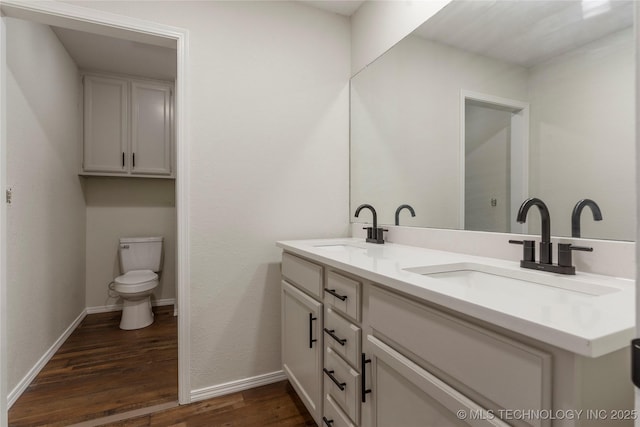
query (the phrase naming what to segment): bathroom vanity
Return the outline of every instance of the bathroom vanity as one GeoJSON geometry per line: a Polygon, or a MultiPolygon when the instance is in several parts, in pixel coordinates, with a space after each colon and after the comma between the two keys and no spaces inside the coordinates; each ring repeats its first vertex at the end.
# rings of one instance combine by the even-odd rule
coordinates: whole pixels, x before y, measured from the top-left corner
{"type": "Polygon", "coordinates": [[[375,245],[356,238],[277,242],[284,251],[282,261],[282,369],[319,426],[389,427],[482,425],[493,426],[633,426],[633,389],[630,380],[629,342],[634,332],[634,281],[582,273],[566,277],[549,273],[523,270],[514,262],[394,244],[375,245]]]}

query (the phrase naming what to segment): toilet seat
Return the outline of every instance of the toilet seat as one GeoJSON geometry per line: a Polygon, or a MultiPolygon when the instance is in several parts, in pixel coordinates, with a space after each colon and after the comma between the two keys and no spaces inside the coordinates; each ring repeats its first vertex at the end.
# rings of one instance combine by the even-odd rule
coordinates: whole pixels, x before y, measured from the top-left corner
{"type": "Polygon", "coordinates": [[[114,283],[114,290],[119,293],[128,294],[143,292],[154,289],[158,284],[158,275],[154,272],[150,270],[133,270],[115,278],[114,283]]]}

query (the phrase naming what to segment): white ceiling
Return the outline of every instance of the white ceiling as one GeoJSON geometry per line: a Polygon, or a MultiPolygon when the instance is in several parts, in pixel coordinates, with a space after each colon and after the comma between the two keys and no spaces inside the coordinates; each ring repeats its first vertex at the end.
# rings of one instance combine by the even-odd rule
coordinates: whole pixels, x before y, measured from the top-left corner
{"type": "Polygon", "coordinates": [[[415,31],[416,35],[468,51],[529,67],[571,50],[607,35],[633,25],[633,0],[584,0],[540,0],[484,1],[455,0],[415,31]]]}
{"type": "Polygon", "coordinates": [[[118,38],[58,27],[51,27],[80,69],[126,74],[163,80],[175,80],[176,74],[176,50],[171,48],[118,38]]]}
{"type": "Polygon", "coordinates": [[[298,0],[317,8],[336,13],[346,16],[350,16],[363,4],[365,0],[298,0]]]}
{"type": "MultiPolygon", "coordinates": [[[[528,67],[612,33],[633,26],[633,0],[589,0],[585,2],[578,0],[534,0],[500,1],[455,0],[415,31],[416,35],[445,44],[528,67]]],[[[165,80],[174,80],[176,76],[176,50],[168,47],[58,27],[52,28],[78,66],[83,69],[127,74],[165,80]]],[[[355,12],[365,0],[326,1],[320,0],[300,0],[314,7],[348,16],[355,12]]]]}
{"type": "MultiPolygon", "coordinates": [[[[175,80],[176,74],[176,50],[162,45],[162,43],[152,44],[129,40],[125,33],[122,38],[65,28],[52,26],[52,29],[80,69],[126,74],[164,80],[175,80]]],[[[366,0],[298,0],[313,7],[350,17],[366,0]]]]}

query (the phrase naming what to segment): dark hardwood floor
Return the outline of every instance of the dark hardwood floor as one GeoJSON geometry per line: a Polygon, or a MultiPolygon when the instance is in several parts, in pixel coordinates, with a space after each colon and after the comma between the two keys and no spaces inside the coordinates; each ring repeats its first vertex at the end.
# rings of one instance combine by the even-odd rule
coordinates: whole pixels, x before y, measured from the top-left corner
{"type": "Polygon", "coordinates": [[[143,416],[103,425],[111,427],[144,427],[149,426],[170,427],[259,427],[268,426],[291,427],[316,426],[316,424],[290,385],[286,380],[276,383],[204,401],[165,410],[143,416]]]}
{"type": "Polygon", "coordinates": [[[36,426],[69,426],[74,424],[116,426],[163,426],[180,427],[203,426],[247,427],[254,426],[316,426],[311,417],[287,381],[281,382],[188,405],[177,406],[177,318],[173,316],[173,306],[155,307],[156,316],[154,324],[146,328],[132,331],[123,331],[118,328],[121,312],[114,312],[88,315],[62,346],[9,411],[9,427],[36,426]]]}

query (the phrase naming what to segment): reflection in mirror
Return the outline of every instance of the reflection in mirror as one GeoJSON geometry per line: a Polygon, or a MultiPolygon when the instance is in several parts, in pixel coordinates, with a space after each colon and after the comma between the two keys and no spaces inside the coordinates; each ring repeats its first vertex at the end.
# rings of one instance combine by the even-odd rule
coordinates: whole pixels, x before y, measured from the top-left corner
{"type": "Polygon", "coordinates": [[[401,225],[413,226],[539,234],[539,222],[534,211],[525,227],[515,222],[515,212],[526,197],[539,197],[550,207],[552,235],[571,236],[572,212],[578,200],[591,199],[598,203],[604,219],[598,222],[583,214],[581,220],[581,237],[632,241],[635,234],[635,132],[633,2],[531,1],[454,1],[351,80],[351,211],[364,202],[377,207],[379,224],[394,224],[396,207],[407,203],[414,207],[417,216],[402,215],[401,225]]]}

